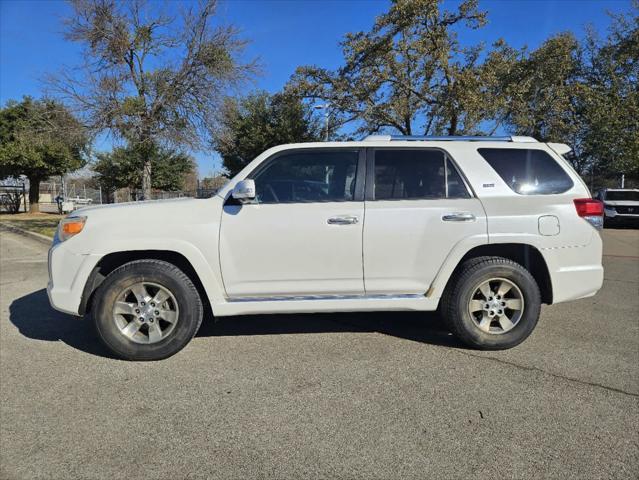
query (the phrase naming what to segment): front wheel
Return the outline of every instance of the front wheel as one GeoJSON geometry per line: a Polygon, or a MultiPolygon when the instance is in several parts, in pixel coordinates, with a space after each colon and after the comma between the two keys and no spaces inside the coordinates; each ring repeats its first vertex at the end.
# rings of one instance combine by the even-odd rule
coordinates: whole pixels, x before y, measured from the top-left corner
{"type": "Polygon", "coordinates": [[[463,265],[443,299],[443,307],[442,311],[450,329],[461,341],[472,347],[484,350],[495,350],[511,348],[522,342],[530,335],[537,324],[540,312],[541,298],[538,285],[528,270],[514,261],[499,257],[484,257],[470,260],[463,265]]]}
{"type": "Polygon", "coordinates": [[[201,300],[197,290],[190,278],[175,266],[167,262],[156,260],[140,260],[127,263],[110,273],[95,293],[92,309],[92,316],[98,333],[106,346],[117,356],[129,360],[159,360],[170,356],[181,350],[196,334],[203,318],[203,309],[201,300]]]}

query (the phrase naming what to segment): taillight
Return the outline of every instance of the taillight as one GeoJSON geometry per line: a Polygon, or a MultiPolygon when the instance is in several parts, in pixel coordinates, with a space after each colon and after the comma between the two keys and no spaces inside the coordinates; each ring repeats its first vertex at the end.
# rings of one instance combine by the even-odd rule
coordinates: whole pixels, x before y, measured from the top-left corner
{"type": "Polygon", "coordinates": [[[581,199],[574,199],[575,207],[578,215],[586,220],[598,229],[602,229],[603,227],[604,204],[598,200],[590,198],[583,198],[581,199]]]}

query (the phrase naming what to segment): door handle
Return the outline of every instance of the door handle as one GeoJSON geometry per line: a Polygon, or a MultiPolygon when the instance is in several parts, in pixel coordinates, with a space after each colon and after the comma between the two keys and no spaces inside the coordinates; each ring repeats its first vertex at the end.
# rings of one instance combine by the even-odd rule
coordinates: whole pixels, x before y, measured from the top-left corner
{"type": "Polygon", "coordinates": [[[453,213],[449,213],[442,216],[442,221],[460,222],[464,222],[473,221],[477,218],[471,212],[455,212],[453,213]]]}
{"type": "Polygon", "coordinates": [[[336,217],[332,217],[327,220],[328,225],[346,225],[357,224],[359,220],[358,217],[354,216],[340,216],[336,217]]]}

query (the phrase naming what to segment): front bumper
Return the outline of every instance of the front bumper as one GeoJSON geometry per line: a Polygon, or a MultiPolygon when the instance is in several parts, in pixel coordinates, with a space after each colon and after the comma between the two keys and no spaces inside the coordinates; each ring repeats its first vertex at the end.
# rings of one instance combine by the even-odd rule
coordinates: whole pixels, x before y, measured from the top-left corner
{"type": "Polygon", "coordinates": [[[74,315],[79,315],[79,309],[85,284],[90,274],[100,259],[100,255],[78,254],[71,251],[62,243],[54,243],[49,251],[48,258],[49,281],[47,287],[47,292],[50,303],[53,308],[62,312],[74,315]]]}
{"type": "MultiPolygon", "coordinates": [[[[639,221],[639,213],[621,213],[616,210],[605,208],[604,211],[606,220],[620,220],[639,221]]],[[[634,210],[639,212],[639,209],[634,210]]]]}

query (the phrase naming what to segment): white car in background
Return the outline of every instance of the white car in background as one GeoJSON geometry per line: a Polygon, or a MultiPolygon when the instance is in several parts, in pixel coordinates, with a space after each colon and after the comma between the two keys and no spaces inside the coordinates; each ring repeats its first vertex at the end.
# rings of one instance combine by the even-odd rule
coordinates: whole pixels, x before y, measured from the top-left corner
{"type": "Polygon", "coordinates": [[[76,211],[62,221],[49,253],[49,297],[53,308],[79,316],[89,311],[103,341],[117,356],[135,361],[166,358],[183,348],[195,336],[206,310],[215,317],[265,313],[374,311],[440,311],[455,335],[466,345],[484,350],[514,347],[530,335],[538,321],[541,304],[559,303],[594,295],[603,283],[601,227],[603,216],[603,203],[592,198],[584,182],[562,156],[570,150],[566,145],[541,143],[529,137],[407,137],[373,136],[363,141],[296,144],[273,147],[256,158],[212,198],[157,201],[89,207],[76,211]]]}
{"type": "Polygon", "coordinates": [[[599,191],[596,198],[604,203],[604,217],[606,225],[624,223],[632,223],[639,226],[639,189],[610,189],[604,189],[599,191]]]}

